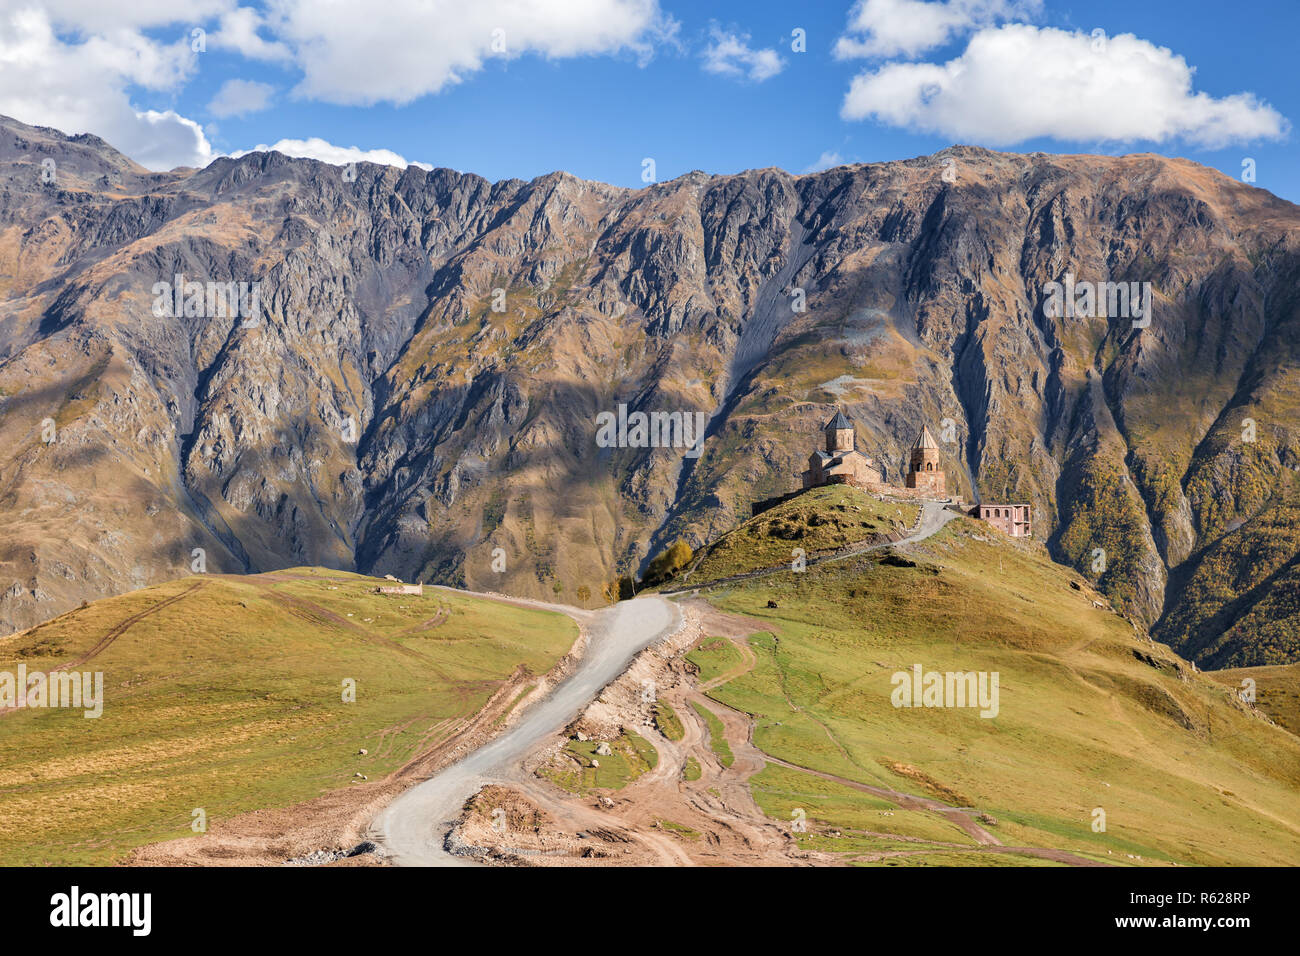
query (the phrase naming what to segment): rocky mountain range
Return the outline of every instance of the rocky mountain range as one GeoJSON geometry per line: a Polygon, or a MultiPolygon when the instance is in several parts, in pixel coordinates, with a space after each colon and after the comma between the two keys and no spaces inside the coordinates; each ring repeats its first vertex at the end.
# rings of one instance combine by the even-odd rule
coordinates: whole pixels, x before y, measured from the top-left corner
{"type": "Polygon", "coordinates": [[[360,164],[346,168],[264,152],[165,173],[146,172],[102,141],[0,119],[0,633],[29,626],[93,598],[200,570],[241,572],[314,564],[596,605],[612,582],[680,537],[697,546],[734,526],[754,500],[790,491],[835,406],[855,421],[860,449],[900,484],[909,445],[926,423],[940,441],[950,481],[969,500],[1031,503],[1036,536],[1157,637],[1208,668],[1300,660],[1300,207],[1191,162],[1157,156],[1019,155],[958,146],[917,160],[844,166],[801,177],[770,168],[723,176],[696,172],[637,190],[584,181],[565,173],[493,183],[469,173],[360,164]],[[707,433],[697,458],[678,447],[609,447],[597,440],[597,418],[618,410],[706,415],[707,433]]]}

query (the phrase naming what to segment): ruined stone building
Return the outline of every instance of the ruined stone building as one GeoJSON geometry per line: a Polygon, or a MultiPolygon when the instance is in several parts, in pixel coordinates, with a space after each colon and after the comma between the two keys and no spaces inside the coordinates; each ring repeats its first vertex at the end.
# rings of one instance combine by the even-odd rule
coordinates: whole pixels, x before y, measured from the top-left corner
{"type": "Polygon", "coordinates": [[[1031,537],[1030,505],[1026,504],[980,504],[971,509],[970,514],[986,522],[1011,537],[1031,537]]]}
{"type": "Polygon", "coordinates": [[[375,588],[375,593],[394,595],[416,595],[418,596],[423,594],[423,584],[407,584],[399,583],[395,585],[380,586],[375,588]]]}

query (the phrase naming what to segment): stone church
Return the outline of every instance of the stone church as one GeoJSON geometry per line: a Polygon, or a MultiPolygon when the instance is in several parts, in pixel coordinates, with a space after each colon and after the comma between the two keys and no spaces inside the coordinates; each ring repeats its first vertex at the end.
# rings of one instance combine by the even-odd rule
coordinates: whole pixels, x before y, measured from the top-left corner
{"type": "MultiPolygon", "coordinates": [[[[911,450],[903,488],[888,485],[871,458],[857,451],[854,425],[840,410],[824,426],[825,448],[814,451],[808,460],[810,466],[802,472],[802,490],[830,484],[845,484],[881,494],[924,499],[949,499],[939,446],[925,424],[911,450]]],[[[969,508],[961,504],[959,495],[948,500],[963,513],[979,518],[1011,537],[1031,537],[1030,505],[1023,503],[1010,504],[982,503],[969,508]]],[[[792,492],[784,495],[753,503],[751,510],[756,515],[801,493],[792,492]]]]}
{"type": "MultiPolygon", "coordinates": [[[[808,468],[802,472],[802,485],[804,489],[830,484],[847,484],[864,489],[885,492],[897,492],[901,490],[887,485],[881,472],[871,458],[857,451],[854,426],[841,410],[824,426],[825,450],[819,449],[810,454],[808,468]]],[[[924,426],[913,447],[905,479],[905,488],[925,497],[943,498],[947,496],[945,474],[942,467],[938,445],[928,428],[924,426]]]]}
{"type": "Polygon", "coordinates": [[[855,427],[841,410],[824,425],[825,448],[814,451],[808,460],[808,468],[802,472],[802,488],[806,489],[831,484],[847,484],[866,490],[894,494],[911,492],[917,497],[947,498],[946,479],[941,463],[939,447],[928,428],[924,426],[911,451],[903,489],[889,486],[872,459],[856,450],[855,427]]]}
{"type": "Polygon", "coordinates": [[[809,456],[809,468],[802,472],[803,489],[829,484],[847,484],[862,488],[873,488],[882,484],[881,477],[874,467],[871,459],[855,449],[855,430],[851,421],[840,411],[823,428],[826,440],[825,450],[818,449],[809,456]]]}
{"type": "Polygon", "coordinates": [[[946,478],[941,464],[939,447],[926,425],[912,448],[907,475],[905,477],[905,486],[938,497],[946,497],[946,478]]]}

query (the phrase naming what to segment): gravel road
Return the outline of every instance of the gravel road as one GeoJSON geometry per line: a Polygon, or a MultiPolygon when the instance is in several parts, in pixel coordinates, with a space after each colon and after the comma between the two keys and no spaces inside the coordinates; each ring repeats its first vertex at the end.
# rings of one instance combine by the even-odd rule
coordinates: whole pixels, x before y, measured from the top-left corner
{"type": "Polygon", "coordinates": [[[449,854],[443,847],[444,837],[467,799],[486,783],[503,781],[525,756],[558,732],[627,667],[638,652],[679,629],[683,621],[677,606],[659,596],[645,596],[616,604],[590,615],[587,651],[571,673],[548,697],[530,706],[514,725],[497,737],[393,800],[371,825],[371,836],[397,865],[464,865],[471,861],[449,854]]]}

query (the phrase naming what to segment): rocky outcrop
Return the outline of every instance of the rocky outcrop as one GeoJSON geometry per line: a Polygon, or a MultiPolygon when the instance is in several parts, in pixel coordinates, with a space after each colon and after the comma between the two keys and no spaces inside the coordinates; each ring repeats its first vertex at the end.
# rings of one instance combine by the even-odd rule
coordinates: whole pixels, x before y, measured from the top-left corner
{"type": "Polygon", "coordinates": [[[900,484],[909,446],[925,422],[938,436],[950,486],[968,497],[1031,502],[1036,532],[1134,618],[1216,664],[1300,657],[1300,617],[1289,591],[1300,545],[1287,522],[1300,450],[1294,409],[1300,209],[1192,163],[1147,155],[1120,157],[1014,155],[958,146],[931,157],[793,176],[775,168],[722,177],[697,173],[635,191],[558,174],[492,183],[472,174],[360,165],[351,171],[273,153],[218,160],[204,170],[149,174],[101,142],[2,120],[0,136],[0,630],[28,626],[90,598],[182,574],[318,564],[595,604],[607,583],[680,536],[695,546],[732,528],[754,502],[795,488],[804,452],[835,403],[856,421],[861,449],[900,484]],[[698,459],[671,444],[598,443],[596,417],[623,404],[633,411],[706,414],[708,434],[698,459]],[[1151,283],[1151,318],[1055,316],[1047,289],[1068,276],[1081,282],[1151,283]],[[257,284],[257,316],[219,309],[209,290],[257,284]],[[199,307],[159,312],[157,285],[201,282],[199,307]],[[1269,608],[1267,651],[1259,651],[1237,622],[1269,608]]]}

